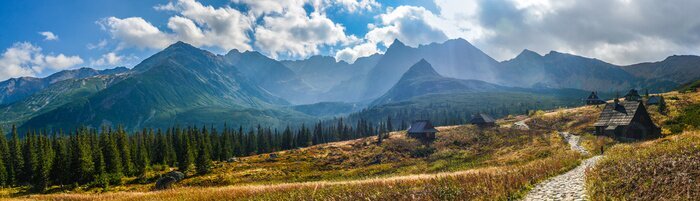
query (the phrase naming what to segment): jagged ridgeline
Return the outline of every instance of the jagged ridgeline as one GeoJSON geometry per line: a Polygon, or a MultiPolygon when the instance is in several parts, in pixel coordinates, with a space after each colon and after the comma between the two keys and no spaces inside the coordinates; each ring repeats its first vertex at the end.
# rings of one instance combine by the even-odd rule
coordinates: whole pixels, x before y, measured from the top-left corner
{"type": "Polygon", "coordinates": [[[396,123],[418,119],[433,119],[437,125],[459,123],[469,118],[470,114],[482,112],[498,117],[510,114],[522,114],[532,110],[578,105],[592,91],[597,91],[603,99],[611,99],[619,91],[626,91],[631,88],[646,89],[654,93],[667,91],[700,78],[700,56],[672,56],[662,61],[624,66],[613,65],[600,60],[552,51],[544,55],[525,50],[514,59],[498,62],[462,38],[410,48],[396,39],[383,53],[357,59],[353,64],[325,56],[313,56],[305,60],[277,61],[257,52],[232,50],[224,55],[217,55],[182,42],[176,43],[143,61],[130,70],[124,67],[100,71],[87,68],[60,72],[45,78],[15,78],[0,83],[0,123],[7,131],[13,123],[22,131],[32,128],[54,130],[73,130],[81,126],[96,128],[105,125],[111,127],[122,125],[126,131],[135,131],[144,128],[165,128],[173,126],[209,125],[221,129],[224,124],[249,128],[258,124],[281,129],[289,125],[294,128],[340,117],[353,122],[364,120],[376,122],[391,116],[396,123]]]}

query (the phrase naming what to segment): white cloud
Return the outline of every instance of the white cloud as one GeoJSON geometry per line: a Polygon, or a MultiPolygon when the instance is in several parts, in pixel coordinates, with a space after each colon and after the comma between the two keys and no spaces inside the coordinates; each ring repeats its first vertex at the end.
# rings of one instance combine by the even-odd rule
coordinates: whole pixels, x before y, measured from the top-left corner
{"type": "Polygon", "coordinates": [[[107,40],[103,39],[96,44],[90,43],[89,42],[86,46],[87,49],[90,50],[99,49],[103,49],[108,44],[107,40]]]}
{"type": "Polygon", "coordinates": [[[40,32],[38,33],[46,38],[43,40],[50,41],[57,40],[59,39],[58,36],[51,32],[47,31],[43,32],[40,32]]]}
{"type": "Polygon", "coordinates": [[[97,60],[95,60],[91,62],[91,66],[112,66],[116,65],[120,63],[124,60],[124,57],[122,56],[117,55],[115,52],[110,52],[108,53],[103,55],[97,60]]]}
{"type": "Polygon", "coordinates": [[[341,5],[342,5],[343,8],[351,13],[357,12],[359,11],[366,10],[371,11],[376,8],[381,7],[381,4],[377,2],[374,0],[336,0],[335,2],[341,5]]]}
{"type": "Polygon", "coordinates": [[[114,17],[110,17],[99,22],[105,29],[111,33],[112,37],[119,40],[120,42],[117,49],[122,49],[130,47],[144,48],[161,49],[173,43],[173,40],[171,36],[161,31],[150,23],[139,17],[133,17],[121,19],[114,17]]]}
{"type": "Polygon", "coordinates": [[[78,56],[67,56],[63,54],[53,55],[44,55],[41,48],[33,45],[27,42],[14,43],[10,48],[6,49],[4,53],[0,57],[0,80],[3,80],[14,77],[27,76],[35,76],[42,73],[46,68],[54,71],[67,69],[83,63],[83,60],[78,56]]]}
{"type": "Polygon", "coordinates": [[[349,63],[354,63],[358,58],[370,56],[378,52],[377,46],[376,43],[362,43],[364,44],[357,45],[353,47],[347,47],[337,52],[335,56],[337,62],[338,61],[345,61],[349,63]]]}
{"type": "Polygon", "coordinates": [[[363,42],[353,47],[346,48],[336,53],[336,60],[343,60],[349,62],[354,62],[357,58],[378,53],[377,45],[382,44],[387,47],[391,45],[395,39],[398,39],[407,45],[415,47],[419,45],[445,41],[450,38],[445,34],[451,25],[444,19],[434,14],[430,11],[422,7],[408,6],[398,6],[400,7],[387,9],[387,12],[378,16],[379,23],[368,25],[369,30],[364,37],[363,42]]]}
{"type": "MultiPolygon", "coordinates": [[[[471,27],[471,32],[464,37],[470,40],[490,55],[500,60],[512,58],[523,49],[529,49],[540,52],[546,52],[553,50],[593,57],[617,64],[628,64],[662,59],[673,54],[698,54],[697,48],[700,44],[700,19],[696,17],[689,17],[687,13],[694,13],[700,2],[696,1],[681,1],[684,3],[668,3],[651,0],[630,1],[626,0],[596,0],[586,1],[564,0],[504,0],[500,1],[478,0],[452,1],[446,0],[434,0],[440,11],[440,16],[467,30],[471,27]]],[[[459,32],[446,32],[450,38],[459,36],[459,32]]]]}
{"type": "Polygon", "coordinates": [[[307,16],[305,13],[300,13],[289,12],[280,16],[269,16],[263,17],[262,24],[255,27],[255,44],[261,51],[270,55],[275,58],[280,54],[284,54],[292,56],[305,57],[319,53],[319,47],[326,45],[331,45],[342,44],[352,42],[354,38],[345,34],[345,28],[341,25],[335,23],[324,15],[314,12],[307,16]]]}

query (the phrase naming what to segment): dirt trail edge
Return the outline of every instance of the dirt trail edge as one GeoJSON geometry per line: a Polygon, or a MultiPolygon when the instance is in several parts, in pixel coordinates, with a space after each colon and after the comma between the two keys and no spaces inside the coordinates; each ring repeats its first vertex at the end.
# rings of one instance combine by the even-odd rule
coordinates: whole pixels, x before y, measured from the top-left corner
{"type": "MultiPolygon", "coordinates": [[[[585,188],[585,170],[595,165],[599,161],[602,156],[595,156],[585,160],[577,167],[561,175],[557,176],[539,184],[531,191],[528,194],[523,200],[527,201],[536,200],[574,200],[579,201],[588,200],[585,188]]],[[[572,135],[567,132],[562,132],[558,133],[570,144],[572,150],[578,151],[585,155],[589,154],[579,143],[579,136],[572,135]]]]}

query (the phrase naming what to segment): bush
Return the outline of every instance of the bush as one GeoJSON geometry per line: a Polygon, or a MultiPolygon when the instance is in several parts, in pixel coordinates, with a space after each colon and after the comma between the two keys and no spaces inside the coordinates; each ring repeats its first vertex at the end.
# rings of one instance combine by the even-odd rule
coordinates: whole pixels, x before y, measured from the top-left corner
{"type": "Polygon", "coordinates": [[[158,190],[163,190],[171,188],[173,184],[177,182],[178,180],[172,177],[168,176],[163,176],[156,181],[155,185],[155,189],[158,190]]]}

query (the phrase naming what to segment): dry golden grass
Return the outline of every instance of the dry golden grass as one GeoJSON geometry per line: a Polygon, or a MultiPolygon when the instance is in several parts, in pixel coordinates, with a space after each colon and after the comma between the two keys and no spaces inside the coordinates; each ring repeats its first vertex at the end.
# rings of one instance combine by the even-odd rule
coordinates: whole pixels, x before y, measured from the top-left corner
{"type": "Polygon", "coordinates": [[[587,173],[587,183],[589,194],[596,200],[617,200],[621,199],[638,200],[693,200],[700,197],[700,147],[700,132],[695,131],[651,141],[631,144],[619,144],[608,151],[598,165],[587,173]]]}
{"type": "Polygon", "coordinates": [[[541,159],[520,165],[485,168],[449,173],[427,174],[363,180],[332,182],[314,182],[283,184],[222,187],[214,188],[183,188],[158,192],[138,193],[128,192],[97,194],[63,194],[31,196],[26,199],[39,200],[183,200],[356,200],[360,199],[371,200],[464,200],[506,200],[521,197],[523,192],[539,181],[575,167],[579,161],[579,156],[574,152],[566,151],[545,159],[541,159]]]}
{"type": "Polygon", "coordinates": [[[217,163],[211,174],[184,179],[174,190],[150,192],[147,185],[127,185],[116,189],[129,189],[122,192],[97,193],[93,192],[72,192],[43,195],[32,195],[28,199],[55,200],[188,200],[241,199],[283,200],[296,199],[350,200],[359,198],[376,199],[413,199],[440,200],[456,196],[463,198],[485,199],[490,198],[506,199],[517,197],[525,190],[539,181],[574,167],[579,162],[580,156],[569,149],[559,136],[552,132],[534,129],[529,131],[514,130],[505,128],[479,129],[473,126],[439,127],[438,139],[434,143],[427,145],[406,137],[404,132],[395,132],[380,145],[376,145],[376,137],[319,145],[301,149],[278,152],[278,159],[270,160],[266,155],[246,157],[235,163],[217,163]]]}

